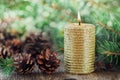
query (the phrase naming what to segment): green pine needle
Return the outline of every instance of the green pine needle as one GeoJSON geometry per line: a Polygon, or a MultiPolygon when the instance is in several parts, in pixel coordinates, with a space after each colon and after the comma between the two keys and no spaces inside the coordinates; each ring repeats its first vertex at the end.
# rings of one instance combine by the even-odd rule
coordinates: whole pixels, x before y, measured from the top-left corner
{"type": "Polygon", "coordinates": [[[7,58],[5,59],[0,59],[0,68],[4,75],[8,76],[11,75],[15,68],[14,68],[13,64],[13,60],[11,58],[7,58]]]}
{"type": "MultiPolygon", "coordinates": [[[[113,63],[118,64],[118,55],[117,57],[118,53],[120,55],[120,43],[119,42],[107,41],[106,40],[100,41],[98,39],[97,43],[96,52],[103,55],[107,55],[102,57],[104,59],[105,63],[106,61],[111,63],[115,62],[113,63]],[[117,53],[116,55],[112,55],[106,54],[108,52],[117,53]]],[[[99,56],[98,59],[100,58],[99,56]]]]}

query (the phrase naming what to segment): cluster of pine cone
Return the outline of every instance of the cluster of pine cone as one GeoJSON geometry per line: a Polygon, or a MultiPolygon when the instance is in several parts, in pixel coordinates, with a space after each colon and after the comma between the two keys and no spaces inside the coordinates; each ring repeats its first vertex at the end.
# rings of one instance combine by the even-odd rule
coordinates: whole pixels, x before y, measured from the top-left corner
{"type": "Polygon", "coordinates": [[[58,68],[60,64],[60,60],[58,59],[57,58],[57,53],[55,52],[51,49],[51,45],[49,41],[43,38],[42,33],[38,34],[40,35],[31,34],[25,38],[25,40],[23,41],[16,37],[18,36],[14,35],[11,35],[11,34],[4,31],[0,31],[0,58],[6,59],[7,58],[12,58],[14,62],[14,64],[13,64],[16,69],[15,71],[19,73],[20,74],[31,73],[34,68],[35,68],[35,64],[37,64],[39,69],[43,72],[49,74],[53,73],[58,68]]]}

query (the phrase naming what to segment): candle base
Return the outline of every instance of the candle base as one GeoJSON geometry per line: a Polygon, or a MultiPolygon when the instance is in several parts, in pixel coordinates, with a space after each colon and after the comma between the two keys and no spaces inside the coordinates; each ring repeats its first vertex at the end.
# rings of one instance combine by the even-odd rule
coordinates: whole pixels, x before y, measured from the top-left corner
{"type": "Polygon", "coordinates": [[[77,74],[82,75],[80,74],[86,75],[94,72],[96,70],[86,71],[82,72],[76,71],[68,71],[66,70],[67,73],[73,74],[77,74]]]}

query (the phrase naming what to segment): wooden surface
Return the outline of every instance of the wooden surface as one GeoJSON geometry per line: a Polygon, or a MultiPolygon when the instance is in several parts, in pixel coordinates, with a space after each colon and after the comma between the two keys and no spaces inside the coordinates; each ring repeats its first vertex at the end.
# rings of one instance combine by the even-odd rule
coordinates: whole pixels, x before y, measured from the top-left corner
{"type": "Polygon", "coordinates": [[[40,71],[37,69],[34,71],[35,73],[24,75],[13,74],[12,76],[7,78],[8,79],[0,79],[1,80],[120,80],[120,71],[118,71],[114,72],[116,71],[107,72],[109,71],[105,72],[106,71],[98,72],[94,72],[90,74],[84,75],[80,75],[70,74],[65,72],[63,63],[60,64],[62,65],[58,68],[57,72],[51,75],[47,75],[37,71],[40,71]]]}
{"type": "Polygon", "coordinates": [[[97,72],[87,75],[75,75],[64,73],[60,72],[62,73],[56,73],[52,75],[39,74],[35,73],[37,74],[22,75],[14,75],[7,79],[5,80],[120,80],[120,73],[114,72],[97,72]]]}
{"type": "Polygon", "coordinates": [[[71,74],[64,72],[63,66],[61,66],[58,71],[58,72],[55,73],[51,75],[47,75],[39,72],[40,73],[34,73],[26,75],[19,75],[15,74],[5,80],[120,80],[120,72],[94,72],[90,74],[84,75],[77,75],[71,74]]]}

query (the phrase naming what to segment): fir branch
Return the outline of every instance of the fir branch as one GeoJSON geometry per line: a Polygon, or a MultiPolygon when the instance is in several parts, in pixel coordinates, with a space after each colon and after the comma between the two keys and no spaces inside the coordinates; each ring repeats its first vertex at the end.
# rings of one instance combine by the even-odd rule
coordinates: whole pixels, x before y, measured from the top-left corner
{"type": "Polygon", "coordinates": [[[120,35],[120,32],[117,31],[111,28],[103,23],[99,21],[100,22],[97,22],[100,26],[106,29],[119,35],[120,35]]]}
{"type": "Polygon", "coordinates": [[[119,42],[115,42],[103,40],[104,41],[97,40],[97,45],[96,49],[97,47],[97,51],[98,53],[102,53],[103,54],[107,52],[105,51],[108,51],[114,53],[120,53],[120,43],[119,42]]]}
{"type": "Polygon", "coordinates": [[[110,52],[119,53],[120,51],[120,44],[116,42],[109,41],[103,40],[105,41],[97,41],[97,45],[98,43],[97,48],[97,52],[100,53],[104,54],[109,51],[110,52]]]}
{"type": "Polygon", "coordinates": [[[118,58],[120,55],[120,43],[118,42],[109,41],[103,40],[97,40],[97,43],[96,50],[99,55],[105,55],[101,57],[103,58],[100,58],[100,56],[97,57],[97,61],[104,59],[104,60],[102,61],[107,62],[118,64],[119,62],[118,63],[118,58]]]}
{"type": "Polygon", "coordinates": [[[107,55],[113,55],[120,56],[120,53],[107,51],[104,53],[107,55]]]}
{"type": "Polygon", "coordinates": [[[7,58],[5,59],[0,59],[0,68],[4,75],[8,76],[11,75],[15,68],[14,68],[13,64],[13,60],[11,58],[7,58]]]}

